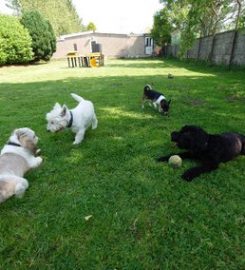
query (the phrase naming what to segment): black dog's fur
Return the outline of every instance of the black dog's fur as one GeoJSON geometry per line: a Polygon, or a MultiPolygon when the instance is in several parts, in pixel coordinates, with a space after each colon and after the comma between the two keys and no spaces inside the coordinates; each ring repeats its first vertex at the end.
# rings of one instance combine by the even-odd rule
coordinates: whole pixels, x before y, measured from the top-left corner
{"type": "MultiPolygon", "coordinates": [[[[205,132],[202,128],[195,126],[185,126],[178,132],[171,132],[171,140],[177,144],[180,149],[185,149],[188,151],[181,153],[177,154],[183,159],[195,159],[201,162],[201,165],[188,169],[182,176],[183,179],[187,181],[191,181],[200,175],[211,171],[217,169],[220,163],[229,161],[239,155],[245,155],[245,136],[233,132],[212,135],[205,132]]],[[[167,161],[173,154],[165,156],[156,159],[159,161],[167,161]]]]}
{"type": "Polygon", "coordinates": [[[147,101],[151,102],[154,106],[156,109],[157,107],[156,101],[157,101],[159,97],[163,97],[163,98],[159,104],[159,112],[161,112],[165,115],[168,115],[169,110],[171,101],[171,98],[168,102],[166,99],[163,94],[159,92],[152,89],[151,85],[147,84],[144,88],[143,96],[142,101],[142,108],[144,108],[144,103],[147,101]]]}

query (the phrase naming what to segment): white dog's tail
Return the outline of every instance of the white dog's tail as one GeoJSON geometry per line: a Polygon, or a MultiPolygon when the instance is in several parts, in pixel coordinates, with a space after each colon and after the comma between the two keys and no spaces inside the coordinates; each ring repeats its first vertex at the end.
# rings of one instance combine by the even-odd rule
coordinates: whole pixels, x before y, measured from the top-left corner
{"type": "Polygon", "coordinates": [[[98,121],[96,117],[95,112],[92,119],[92,129],[96,129],[98,124],[98,121]]]}
{"type": "Polygon", "coordinates": [[[84,101],[84,99],[76,94],[72,93],[71,92],[71,96],[78,102],[84,101]]]}

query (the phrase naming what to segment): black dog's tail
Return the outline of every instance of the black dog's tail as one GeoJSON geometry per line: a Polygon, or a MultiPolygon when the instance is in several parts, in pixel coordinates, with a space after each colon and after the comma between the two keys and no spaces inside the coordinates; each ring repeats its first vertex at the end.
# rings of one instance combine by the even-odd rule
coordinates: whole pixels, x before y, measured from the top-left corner
{"type": "Polygon", "coordinates": [[[241,154],[244,155],[245,155],[245,136],[241,134],[239,134],[241,141],[242,145],[242,149],[241,154]]]}

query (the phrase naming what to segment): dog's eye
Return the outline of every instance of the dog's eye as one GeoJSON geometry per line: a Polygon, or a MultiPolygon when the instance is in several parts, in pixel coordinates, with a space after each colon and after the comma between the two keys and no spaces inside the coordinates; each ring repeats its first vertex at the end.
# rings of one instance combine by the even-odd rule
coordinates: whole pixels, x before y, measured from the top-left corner
{"type": "Polygon", "coordinates": [[[54,124],[53,120],[52,122],[51,120],[51,124],[54,124]]]}

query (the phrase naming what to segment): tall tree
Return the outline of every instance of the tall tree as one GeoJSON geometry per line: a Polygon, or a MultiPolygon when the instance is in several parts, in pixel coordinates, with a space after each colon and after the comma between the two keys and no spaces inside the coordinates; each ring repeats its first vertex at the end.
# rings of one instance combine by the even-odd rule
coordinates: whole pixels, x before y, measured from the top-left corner
{"type": "Polygon", "coordinates": [[[164,8],[158,12],[154,15],[154,20],[153,27],[151,31],[151,35],[157,44],[158,45],[162,47],[163,47],[165,43],[170,43],[171,39],[171,32],[173,28],[170,23],[169,20],[169,16],[167,8],[164,8]]]}
{"type": "Polygon", "coordinates": [[[36,10],[40,12],[45,18],[49,20],[55,32],[56,36],[71,33],[85,31],[86,27],[82,24],[82,20],[79,17],[73,5],[71,0],[41,0],[7,0],[12,2],[13,6],[16,6],[16,1],[20,4],[22,12],[28,11],[32,11],[36,10]]]}
{"type": "MultiPolygon", "coordinates": [[[[179,30],[181,33],[181,53],[184,54],[187,49],[191,47],[196,37],[211,35],[215,35],[216,33],[230,28],[234,29],[236,22],[241,20],[236,20],[237,16],[238,2],[245,2],[238,0],[173,0],[160,0],[164,4],[164,8],[167,8],[170,14],[170,18],[171,24],[174,28],[179,30]]],[[[241,14],[242,12],[238,13],[241,14]]]]}
{"type": "Polygon", "coordinates": [[[5,5],[9,8],[13,10],[15,15],[19,16],[21,13],[21,5],[20,0],[5,0],[5,5]]]}
{"type": "Polygon", "coordinates": [[[32,48],[34,55],[34,61],[44,60],[46,61],[50,59],[56,48],[55,47],[55,37],[51,24],[37,11],[30,11],[28,12],[24,12],[22,17],[20,21],[29,32],[32,39],[32,48]]]}
{"type": "Polygon", "coordinates": [[[244,8],[241,12],[239,23],[239,27],[241,28],[245,28],[245,10],[244,8]]]}

